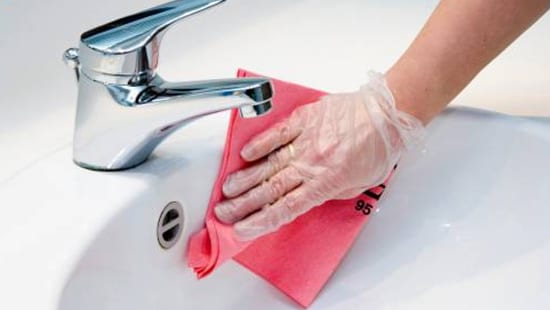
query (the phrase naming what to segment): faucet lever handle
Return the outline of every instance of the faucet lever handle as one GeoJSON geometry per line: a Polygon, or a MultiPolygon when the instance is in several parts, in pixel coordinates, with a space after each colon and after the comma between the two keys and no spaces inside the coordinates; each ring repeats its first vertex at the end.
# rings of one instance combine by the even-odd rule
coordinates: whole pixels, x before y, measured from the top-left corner
{"type": "Polygon", "coordinates": [[[169,2],[113,21],[85,32],[81,36],[81,44],[91,49],[104,54],[123,54],[130,53],[145,47],[163,33],[165,29],[176,22],[182,19],[221,3],[226,0],[180,0],[169,2]]]}

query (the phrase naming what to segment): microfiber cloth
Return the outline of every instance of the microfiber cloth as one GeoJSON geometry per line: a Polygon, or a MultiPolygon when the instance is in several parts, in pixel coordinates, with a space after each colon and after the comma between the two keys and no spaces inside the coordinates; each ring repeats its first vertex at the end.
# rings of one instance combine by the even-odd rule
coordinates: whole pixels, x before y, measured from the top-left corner
{"type": "MultiPolygon", "coordinates": [[[[253,137],[277,122],[289,116],[292,111],[299,106],[316,101],[327,93],[309,88],[271,78],[274,93],[272,110],[264,116],[246,119],[239,116],[236,110],[232,111],[221,168],[213,189],[206,214],[205,228],[190,238],[187,256],[189,266],[193,268],[199,278],[205,277],[221,264],[231,258],[269,282],[304,307],[309,306],[333,273],[349,249],[371,213],[375,211],[376,205],[385,188],[385,183],[364,192],[356,198],[347,200],[331,200],[299,217],[293,222],[282,227],[277,231],[259,238],[251,242],[242,242],[237,239],[231,225],[227,225],[217,220],[213,210],[216,203],[224,199],[222,192],[222,185],[227,175],[251,165],[240,158],[240,150],[253,137]]],[[[259,75],[240,69],[237,77],[258,77],[259,75]]]]}

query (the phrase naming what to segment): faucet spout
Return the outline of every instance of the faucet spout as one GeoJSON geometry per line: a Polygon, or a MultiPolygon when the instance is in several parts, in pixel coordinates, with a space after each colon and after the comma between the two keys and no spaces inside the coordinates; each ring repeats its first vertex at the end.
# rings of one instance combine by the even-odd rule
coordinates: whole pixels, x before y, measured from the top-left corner
{"type": "Polygon", "coordinates": [[[240,115],[245,118],[255,117],[263,114],[269,111],[271,107],[272,88],[268,79],[262,78],[219,79],[215,80],[195,81],[175,83],[165,82],[161,78],[156,78],[152,85],[143,90],[136,99],[136,105],[148,104],[149,105],[164,102],[173,102],[182,100],[187,101],[191,101],[190,99],[200,98],[201,102],[197,104],[194,114],[199,116],[233,108],[239,108],[240,115]],[[217,102],[214,104],[206,104],[207,99],[212,99],[217,102]]]}

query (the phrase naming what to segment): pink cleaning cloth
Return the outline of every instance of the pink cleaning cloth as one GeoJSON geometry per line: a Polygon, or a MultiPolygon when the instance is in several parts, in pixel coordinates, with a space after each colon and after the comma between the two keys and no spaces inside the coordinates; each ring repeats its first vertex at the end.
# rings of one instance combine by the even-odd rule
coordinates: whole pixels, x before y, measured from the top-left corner
{"type": "MultiPolygon", "coordinates": [[[[385,188],[384,184],[368,190],[354,199],[329,201],[313,209],[277,231],[250,242],[242,242],[237,239],[231,225],[223,224],[216,219],[213,210],[216,203],[224,199],[221,188],[226,176],[249,165],[239,155],[242,148],[251,138],[277,122],[289,116],[292,111],[299,106],[316,101],[327,93],[298,85],[278,80],[272,79],[274,93],[272,110],[264,116],[247,119],[241,118],[235,109],[231,115],[224,153],[220,171],[213,190],[206,214],[205,228],[190,238],[188,250],[188,265],[194,269],[199,279],[206,276],[222,263],[231,258],[269,282],[305,308],[310,305],[338,266],[367,220],[370,213],[374,212],[377,202],[385,188]]],[[[241,77],[261,76],[241,69],[236,76],[241,77]]]]}

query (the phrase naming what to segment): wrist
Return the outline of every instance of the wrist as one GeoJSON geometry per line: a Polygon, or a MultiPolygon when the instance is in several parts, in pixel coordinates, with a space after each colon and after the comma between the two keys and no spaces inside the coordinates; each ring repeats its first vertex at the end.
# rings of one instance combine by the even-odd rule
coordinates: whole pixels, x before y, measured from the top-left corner
{"type": "Polygon", "coordinates": [[[413,116],[422,122],[425,127],[440,111],[436,105],[429,104],[431,90],[427,87],[421,89],[414,86],[418,81],[419,77],[408,75],[392,68],[385,75],[387,86],[392,94],[395,102],[396,109],[413,116]]]}
{"type": "Polygon", "coordinates": [[[383,74],[373,72],[369,72],[369,82],[361,87],[359,92],[363,100],[372,124],[380,134],[386,138],[387,147],[393,149],[394,153],[398,154],[401,150],[410,148],[422,142],[425,130],[422,120],[412,113],[398,109],[392,92],[383,74]]]}

